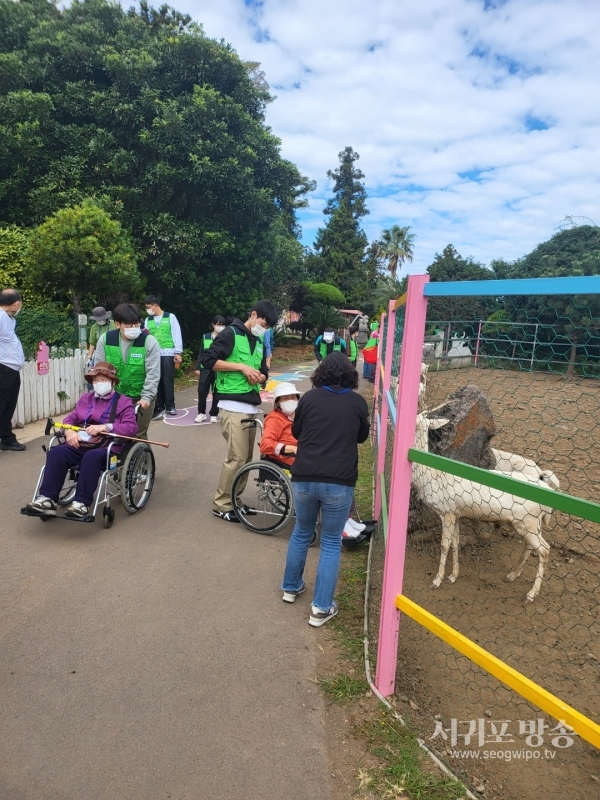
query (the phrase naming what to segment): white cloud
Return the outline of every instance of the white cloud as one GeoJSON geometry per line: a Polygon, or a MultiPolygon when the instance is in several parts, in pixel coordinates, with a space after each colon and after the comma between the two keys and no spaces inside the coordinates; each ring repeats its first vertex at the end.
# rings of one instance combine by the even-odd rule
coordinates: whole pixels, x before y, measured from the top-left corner
{"type": "Polygon", "coordinates": [[[600,88],[600,7],[595,0],[434,0],[419,3],[377,0],[186,0],[176,4],[204,25],[207,35],[230,42],[244,59],[260,61],[276,100],[268,109],[267,121],[282,141],[282,153],[319,184],[316,194],[301,220],[308,243],[324,220],[321,210],[329,189],[325,171],[336,166],[338,152],[349,144],[362,155],[358,165],[365,172],[371,213],[363,222],[370,239],[391,223],[410,224],[417,235],[413,271],[422,271],[448,242],[485,263],[496,257],[516,258],[550,236],[565,215],[585,215],[600,223],[600,110],[597,100],[600,88]]]}

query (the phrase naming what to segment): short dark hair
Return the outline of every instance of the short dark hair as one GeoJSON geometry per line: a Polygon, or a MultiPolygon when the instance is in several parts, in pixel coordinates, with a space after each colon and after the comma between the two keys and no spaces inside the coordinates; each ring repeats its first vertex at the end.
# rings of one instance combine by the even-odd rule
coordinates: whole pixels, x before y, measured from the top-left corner
{"type": "Polygon", "coordinates": [[[138,307],[133,303],[120,303],[113,311],[113,319],[115,322],[131,324],[129,323],[141,322],[142,316],[138,307]]]}
{"type": "Polygon", "coordinates": [[[225,317],[219,314],[217,314],[213,317],[211,325],[225,325],[226,323],[225,317]]]}
{"type": "Polygon", "coordinates": [[[347,356],[343,353],[335,351],[324,358],[311,377],[311,381],[315,388],[326,386],[339,386],[343,388],[358,389],[358,373],[347,356]]]}
{"type": "Polygon", "coordinates": [[[359,328],[357,326],[353,325],[349,328],[349,334],[352,335],[356,333],[358,333],[359,328]]]}
{"type": "Polygon", "coordinates": [[[327,328],[324,328],[323,332],[334,332],[334,328],[330,327],[325,327],[327,328]]]}
{"type": "Polygon", "coordinates": [[[14,303],[22,300],[20,292],[15,289],[11,288],[6,288],[0,291],[0,307],[5,307],[13,305],[14,303]]]}
{"type": "Polygon", "coordinates": [[[270,327],[273,327],[277,322],[280,316],[279,311],[274,304],[266,300],[260,300],[252,307],[251,312],[256,312],[257,317],[260,319],[264,319],[270,327]]]}
{"type": "Polygon", "coordinates": [[[155,304],[160,305],[160,303],[158,297],[154,295],[149,295],[145,297],[144,303],[147,305],[153,305],[155,304]]]}

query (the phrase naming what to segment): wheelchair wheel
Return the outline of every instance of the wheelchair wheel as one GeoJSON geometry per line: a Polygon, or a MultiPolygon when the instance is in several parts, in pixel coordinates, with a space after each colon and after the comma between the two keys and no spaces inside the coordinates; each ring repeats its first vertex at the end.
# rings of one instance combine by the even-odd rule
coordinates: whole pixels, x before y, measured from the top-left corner
{"type": "Polygon", "coordinates": [[[155,473],[155,462],[153,453],[150,447],[144,443],[136,443],[127,453],[121,471],[121,498],[123,506],[128,513],[133,514],[142,509],[147,504],[152,491],[155,473]]]}
{"type": "Polygon", "coordinates": [[[245,526],[254,532],[271,535],[288,525],[294,514],[293,492],[290,480],[280,468],[264,461],[250,463],[241,468],[234,478],[232,486],[232,502],[236,516],[245,526]],[[243,507],[249,507],[250,513],[242,513],[243,507]]]}
{"type": "Polygon", "coordinates": [[[60,492],[56,503],[60,506],[67,506],[72,502],[76,493],[76,487],[78,475],[76,469],[70,468],[67,473],[63,487],[60,492]]]}

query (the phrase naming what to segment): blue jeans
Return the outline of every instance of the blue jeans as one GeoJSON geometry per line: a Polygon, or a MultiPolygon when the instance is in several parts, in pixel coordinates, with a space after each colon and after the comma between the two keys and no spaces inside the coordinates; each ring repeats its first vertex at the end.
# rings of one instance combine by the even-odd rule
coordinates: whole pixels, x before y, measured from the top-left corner
{"type": "Polygon", "coordinates": [[[303,585],[303,575],[309,546],[320,510],[322,524],[319,560],[314,593],[313,605],[322,611],[328,611],[332,604],[339,570],[342,532],[350,511],[354,495],[354,487],[328,483],[312,482],[294,482],[293,487],[296,516],[296,522],[289,542],[285,570],[282,586],[283,591],[299,591],[303,585]]]}

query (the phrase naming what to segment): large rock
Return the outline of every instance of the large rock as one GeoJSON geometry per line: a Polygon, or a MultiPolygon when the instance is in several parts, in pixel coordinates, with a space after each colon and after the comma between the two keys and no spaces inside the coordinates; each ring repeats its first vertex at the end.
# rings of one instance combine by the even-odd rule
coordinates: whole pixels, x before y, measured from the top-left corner
{"type": "Polygon", "coordinates": [[[451,398],[454,402],[440,410],[440,414],[449,419],[449,423],[435,431],[430,431],[429,444],[430,451],[452,459],[487,469],[494,469],[495,461],[490,450],[490,441],[497,431],[488,400],[476,385],[467,385],[453,394],[451,398]]]}

